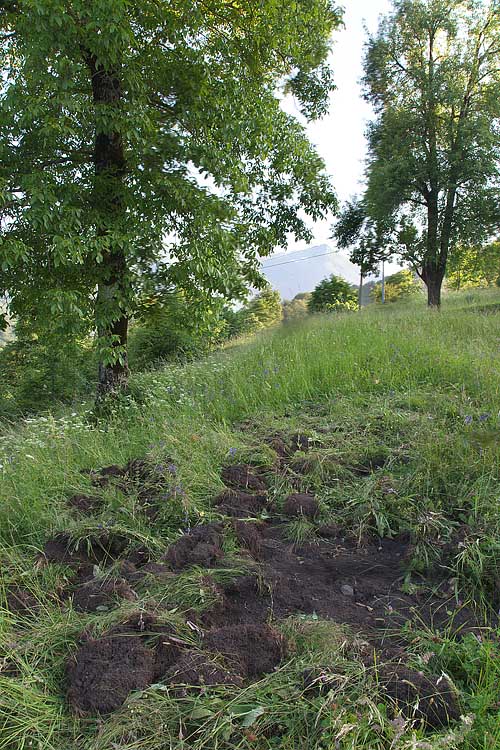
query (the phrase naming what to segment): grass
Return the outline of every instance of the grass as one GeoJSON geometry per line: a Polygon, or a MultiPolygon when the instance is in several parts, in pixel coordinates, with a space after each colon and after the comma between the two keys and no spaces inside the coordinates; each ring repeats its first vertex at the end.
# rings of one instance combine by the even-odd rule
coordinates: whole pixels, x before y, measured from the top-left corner
{"type": "MultiPolygon", "coordinates": [[[[464,720],[452,729],[426,736],[409,722],[394,721],[377,689],[377,670],[364,667],[357,657],[360,647],[355,634],[313,618],[291,618],[280,625],[294,645],[289,660],[276,672],[241,691],[227,687],[175,696],[160,684],[131,697],[122,709],[103,722],[72,717],[64,701],[64,666],[84,627],[99,632],[125,618],[132,607],[161,610],[163,592],[152,582],[141,589],[139,601],[107,613],[83,614],[58,603],[56,593],[67,586],[68,570],[62,566],[40,567],[35,563],[46,539],[64,529],[77,544],[84,544],[103,528],[126,536],[133,547],[145,544],[161,553],[185,526],[217,518],[210,501],[222,488],[219,468],[229,460],[270,467],[275,457],[262,438],[274,432],[303,432],[316,441],[300,479],[302,490],[316,493],[322,513],[315,525],[301,518],[288,524],[290,542],[314,541],[316,525],[337,524],[356,536],[411,534],[413,554],[408,561],[409,576],[441,575],[453,581],[458,596],[485,611],[499,605],[500,555],[500,393],[498,292],[452,295],[439,315],[415,306],[372,308],[359,315],[316,317],[296,325],[286,326],[192,363],[132,377],[132,397],[122,400],[109,424],[93,426],[86,407],[58,418],[47,415],[6,426],[0,436],[0,553],[2,565],[0,642],[0,750],[39,748],[46,750],[225,750],[231,748],[334,750],[391,750],[453,748],[460,750],[493,750],[500,747],[500,631],[480,640],[423,630],[413,634],[412,657],[417,667],[449,675],[460,694],[464,720]],[[138,511],[134,494],[125,495],[113,486],[102,491],[103,511],[92,520],[72,517],[64,501],[73,493],[90,491],[89,478],[80,470],[118,464],[144,455],[158,465],[169,467],[164,504],[154,524],[138,511]],[[23,586],[41,603],[37,622],[9,614],[3,597],[12,585],[23,586]],[[329,690],[312,695],[302,688],[304,669],[327,669],[329,690]]],[[[208,608],[215,593],[204,585],[204,570],[194,569],[171,581],[166,593],[178,603],[167,615],[182,638],[192,639],[181,613],[208,608]]],[[[227,537],[232,567],[216,572],[224,580],[245,572],[234,538],[227,537]]],[[[292,487],[277,479],[270,492],[278,507],[292,487]]]]}

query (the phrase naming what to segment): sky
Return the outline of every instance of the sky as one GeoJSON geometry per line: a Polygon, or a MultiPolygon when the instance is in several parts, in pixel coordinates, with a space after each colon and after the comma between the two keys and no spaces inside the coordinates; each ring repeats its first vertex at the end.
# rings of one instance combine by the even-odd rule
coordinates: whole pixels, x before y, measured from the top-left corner
{"type": "MultiPolygon", "coordinates": [[[[363,47],[366,36],[365,25],[371,33],[376,30],[379,17],[391,9],[390,0],[345,0],[344,28],[336,32],[330,59],[337,88],[331,95],[329,113],[321,120],[305,126],[310,139],[324,160],[341,203],[363,189],[364,160],[366,153],[365,128],[372,115],[371,106],[363,100],[360,83],[362,73],[363,47]]],[[[312,224],[315,245],[325,242],[333,244],[330,238],[332,222],[331,217],[328,221],[312,224]]],[[[293,99],[289,96],[283,104],[285,110],[304,122],[293,99]]],[[[292,237],[287,250],[303,249],[306,243],[296,243],[292,237]]]]}

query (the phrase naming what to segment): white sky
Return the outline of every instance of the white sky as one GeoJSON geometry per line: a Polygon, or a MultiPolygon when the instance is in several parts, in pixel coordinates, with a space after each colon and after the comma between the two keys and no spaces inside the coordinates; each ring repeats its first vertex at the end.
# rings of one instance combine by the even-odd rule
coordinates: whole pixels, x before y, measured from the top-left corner
{"type": "MultiPolygon", "coordinates": [[[[330,57],[337,89],[332,93],[329,112],[323,119],[307,126],[308,135],[325,161],[327,169],[332,178],[340,203],[363,189],[364,158],[366,153],[365,128],[371,117],[371,108],[362,98],[359,80],[362,76],[363,46],[366,37],[364,25],[371,31],[376,31],[379,16],[388,12],[391,8],[390,0],[345,0],[344,28],[335,33],[333,47],[330,57]]],[[[314,237],[313,244],[328,242],[332,244],[330,237],[333,218],[313,225],[314,237]]],[[[303,121],[291,97],[284,102],[285,110],[303,121]]],[[[296,243],[292,238],[287,249],[292,250],[305,247],[304,243],[296,243]]]]}

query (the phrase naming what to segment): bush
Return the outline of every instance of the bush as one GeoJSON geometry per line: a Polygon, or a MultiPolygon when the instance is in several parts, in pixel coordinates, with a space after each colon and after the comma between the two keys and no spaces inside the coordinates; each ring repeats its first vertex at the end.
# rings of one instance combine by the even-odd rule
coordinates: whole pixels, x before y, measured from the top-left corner
{"type": "MultiPolygon", "coordinates": [[[[411,298],[416,295],[421,291],[421,285],[410,270],[405,269],[386,278],[385,285],[385,301],[389,303],[400,301],[411,298]]],[[[375,302],[382,302],[382,285],[379,281],[372,290],[371,295],[375,302]]]]}
{"type": "Polygon", "coordinates": [[[303,318],[308,314],[308,304],[311,294],[309,293],[300,293],[291,300],[284,300],[282,305],[283,313],[283,318],[285,322],[289,322],[303,318]]]}
{"type": "Polygon", "coordinates": [[[350,284],[340,277],[333,275],[319,283],[312,293],[308,303],[308,310],[311,312],[340,312],[352,310],[356,310],[358,305],[356,292],[350,284]]]}
{"type": "Polygon", "coordinates": [[[128,347],[129,363],[132,370],[143,370],[168,360],[193,357],[209,350],[220,338],[226,325],[217,308],[203,309],[199,305],[196,318],[181,293],[174,292],[157,302],[144,307],[142,315],[131,327],[128,347]]]}
{"type": "Polygon", "coordinates": [[[63,342],[45,341],[33,336],[20,338],[9,343],[0,350],[0,418],[12,418],[20,415],[54,409],[57,402],[68,404],[73,403],[75,398],[80,399],[94,390],[97,368],[97,363],[89,342],[69,341],[63,342]]]}
{"type": "Polygon", "coordinates": [[[236,311],[226,308],[223,314],[226,324],[226,338],[230,339],[238,336],[249,335],[258,332],[258,331],[280,323],[283,317],[283,311],[279,292],[268,287],[255,297],[243,307],[236,311]]]}

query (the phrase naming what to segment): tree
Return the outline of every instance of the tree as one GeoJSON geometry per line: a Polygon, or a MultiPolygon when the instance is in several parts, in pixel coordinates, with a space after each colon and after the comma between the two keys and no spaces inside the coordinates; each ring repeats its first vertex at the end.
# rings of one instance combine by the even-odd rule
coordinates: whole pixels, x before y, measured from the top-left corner
{"type": "Polygon", "coordinates": [[[458,247],[449,262],[446,280],[449,287],[457,291],[462,288],[491,286],[496,284],[500,287],[500,240],[484,246],[458,247]]]}
{"type": "Polygon", "coordinates": [[[292,300],[284,300],[282,305],[283,313],[283,319],[285,323],[288,323],[307,316],[308,312],[308,304],[311,294],[306,292],[297,294],[292,300]]]}
{"type": "Polygon", "coordinates": [[[246,307],[246,315],[258,322],[258,328],[265,328],[281,322],[283,316],[281,300],[279,291],[273,289],[269,285],[249,302],[246,307]]]}
{"type": "Polygon", "coordinates": [[[403,258],[411,263],[427,286],[429,306],[440,306],[441,287],[449,257],[460,242],[485,239],[499,220],[499,147],[498,129],[500,118],[500,17],[497,0],[394,0],[394,11],[382,21],[377,34],[369,39],[366,52],[364,84],[367,98],[374,106],[376,117],[369,131],[368,187],[365,198],[370,216],[376,220],[392,221],[399,230],[399,250],[403,258]]]}
{"type": "Polygon", "coordinates": [[[0,146],[1,291],[8,295],[11,313],[40,326],[50,318],[53,331],[97,329],[100,391],[104,394],[126,382],[128,325],[142,296],[149,294],[151,283],[183,292],[194,317],[214,299],[243,297],[248,284],[261,285],[257,256],[285,244],[288,232],[306,240],[311,236],[298,213],[319,219],[336,203],[321,160],[307,141],[304,129],[279,107],[280,86],[294,93],[308,119],[324,114],[332,84],[326,61],[331,33],[341,22],[341,14],[325,0],[292,3],[252,0],[244,4],[223,0],[125,3],[117,0],[15,0],[1,5],[0,32],[5,53],[1,61],[0,146]]]}
{"type": "MultiPolygon", "coordinates": [[[[388,303],[407,300],[416,295],[421,291],[420,284],[413,273],[409,269],[404,269],[388,277],[385,281],[385,299],[388,303]]],[[[382,302],[382,287],[381,283],[377,283],[374,287],[371,294],[375,302],[382,302]]]]}
{"type": "Polygon", "coordinates": [[[312,293],[308,303],[308,308],[310,312],[339,312],[353,310],[357,309],[357,302],[356,293],[351,285],[343,279],[334,275],[332,275],[319,283],[312,293]]]}
{"type": "Polygon", "coordinates": [[[360,280],[358,298],[358,307],[362,308],[363,283],[366,276],[377,272],[380,264],[388,260],[394,251],[390,241],[390,232],[379,223],[374,222],[370,217],[363,199],[357,197],[344,205],[334,229],[334,238],[341,249],[350,249],[350,261],[360,267],[360,280]]]}

